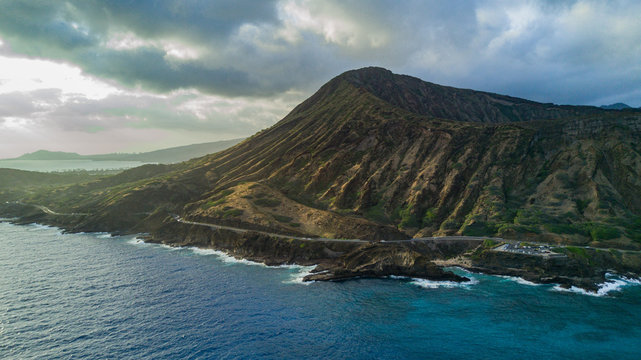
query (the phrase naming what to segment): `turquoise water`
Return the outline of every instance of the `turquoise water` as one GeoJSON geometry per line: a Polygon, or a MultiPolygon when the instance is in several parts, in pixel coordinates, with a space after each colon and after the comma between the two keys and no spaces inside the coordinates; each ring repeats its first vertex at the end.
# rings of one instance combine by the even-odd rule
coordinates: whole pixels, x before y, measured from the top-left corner
{"type": "Polygon", "coordinates": [[[96,171],[97,170],[111,170],[128,169],[146,164],[138,161],[102,161],[80,160],[0,160],[0,168],[6,168],[30,171],[49,172],[58,172],[78,170],[96,171]]]}
{"type": "Polygon", "coordinates": [[[7,359],[433,359],[640,359],[641,352],[641,286],[620,282],[605,296],[591,296],[555,290],[553,286],[531,286],[511,279],[475,274],[471,283],[461,286],[445,283],[421,282],[400,279],[358,280],[339,283],[300,284],[300,278],[308,268],[271,268],[234,261],[215,252],[191,249],[176,249],[140,243],[133,237],[113,237],[97,234],[62,234],[59,229],[36,225],[20,226],[0,223],[0,359],[7,359]]]}

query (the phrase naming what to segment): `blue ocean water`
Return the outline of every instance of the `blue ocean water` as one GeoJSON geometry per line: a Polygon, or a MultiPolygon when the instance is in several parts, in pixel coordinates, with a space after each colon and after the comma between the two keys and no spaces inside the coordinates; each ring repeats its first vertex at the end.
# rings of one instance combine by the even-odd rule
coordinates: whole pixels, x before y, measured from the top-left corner
{"type": "Polygon", "coordinates": [[[0,168],[5,168],[29,171],[50,172],[60,172],[80,170],[94,171],[97,170],[114,170],[127,169],[143,165],[147,163],[136,161],[103,161],[81,160],[0,160],[0,168]]]}
{"type": "Polygon", "coordinates": [[[133,237],[113,237],[96,234],[62,234],[59,229],[36,225],[20,226],[0,222],[0,359],[427,359],[639,359],[641,355],[641,287],[626,283],[611,283],[617,290],[600,297],[557,291],[551,286],[532,286],[507,278],[470,274],[474,281],[463,286],[398,279],[364,280],[303,285],[299,280],[306,268],[270,268],[233,261],[212,251],[177,249],[140,243],[133,237]]]}

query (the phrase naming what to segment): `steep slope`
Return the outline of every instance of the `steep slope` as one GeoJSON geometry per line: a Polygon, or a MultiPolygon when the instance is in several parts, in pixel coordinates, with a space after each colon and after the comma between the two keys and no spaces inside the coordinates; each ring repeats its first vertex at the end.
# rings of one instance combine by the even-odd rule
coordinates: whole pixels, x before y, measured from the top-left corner
{"type": "Polygon", "coordinates": [[[333,79],[278,123],[225,151],[188,162],[163,175],[103,187],[95,185],[34,197],[33,201],[61,204],[77,212],[97,214],[76,223],[77,229],[107,229],[105,225],[140,229],[162,220],[171,211],[189,219],[297,234],[307,234],[339,238],[389,238],[450,234],[495,235],[610,247],[641,248],[641,143],[641,115],[639,111],[610,111],[593,107],[555,106],[489,93],[440,86],[375,67],[347,72],[333,79]]]}
{"type": "Polygon", "coordinates": [[[599,108],[584,106],[559,106],[551,104],[545,104],[498,94],[456,88],[434,84],[410,76],[393,74],[390,70],[374,67],[345,72],[341,77],[352,84],[359,88],[364,89],[390,104],[400,107],[414,113],[445,119],[474,122],[497,123],[566,118],[570,116],[585,115],[600,113],[599,108]]]}

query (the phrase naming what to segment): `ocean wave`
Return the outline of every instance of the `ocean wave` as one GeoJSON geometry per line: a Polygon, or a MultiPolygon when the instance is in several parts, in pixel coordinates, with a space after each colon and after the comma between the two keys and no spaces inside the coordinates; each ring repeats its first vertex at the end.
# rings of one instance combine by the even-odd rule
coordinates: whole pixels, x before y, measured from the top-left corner
{"type": "Polygon", "coordinates": [[[286,265],[291,269],[298,270],[290,275],[289,279],[283,281],[283,283],[287,283],[305,285],[310,285],[316,281],[306,281],[308,282],[303,281],[305,277],[312,274],[312,270],[317,266],[310,266],[290,265],[286,265]]]}
{"type": "Polygon", "coordinates": [[[607,281],[598,285],[598,289],[596,292],[583,289],[573,286],[569,288],[564,288],[559,285],[554,286],[552,289],[556,291],[565,292],[570,292],[584,295],[600,297],[608,296],[612,292],[620,292],[624,287],[641,285],[641,279],[637,278],[630,278],[613,274],[607,273],[606,276],[607,281]]]}
{"type": "Polygon", "coordinates": [[[623,276],[621,276],[620,279],[626,282],[630,285],[641,285],[641,278],[631,278],[623,276]]]}
{"type": "Polygon", "coordinates": [[[497,275],[498,277],[512,281],[522,285],[533,286],[540,286],[544,284],[541,284],[535,283],[524,279],[520,277],[501,275],[497,275]]]}
{"type": "Polygon", "coordinates": [[[223,262],[227,264],[239,264],[253,266],[258,266],[273,269],[283,269],[294,270],[288,279],[283,281],[283,283],[287,283],[307,285],[311,284],[313,282],[304,282],[303,280],[316,266],[307,266],[292,264],[285,264],[272,266],[259,262],[243,259],[236,258],[222,251],[213,249],[206,249],[195,247],[188,247],[194,254],[205,256],[210,256],[212,255],[218,257],[223,262]]]}
{"type": "Polygon", "coordinates": [[[429,289],[444,288],[460,288],[469,289],[470,286],[478,284],[479,282],[476,278],[472,277],[467,277],[471,280],[465,282],[445,281],[438,281],[416,278],[412,278],[411,284],[419,286],[423,288],[429,289]]]}
{"type": "Polygon", "coordinates": [[[153,245],[145,242],[144,241],[144,240],[138,237],[132,237],[132,238],[126,241],[129,245],[130,244],[138,246],[146,246],[153,245]]]}
{"type": "Polygon", "coordinates": [[[34,222],[35,223],[26,224],[29,226],[38,229],[51,229],[56,228],[56,227],[48,225],[36,223],[34,222]]]}
{"type": "Polygon", "coordinates": [[[156,245],[167,250],[174,251],[180,250],[183,249],[182,247],[174,246],[169,245],[160,243],[161,244],[154,244],[156,245]]]}
{"type": "Polygon", "coordinates": [[[232,256],[228,254],[223,251],[212,249],[206,249],[195,247],[185,247],[191,250],[194,254],[205,256],[213,255],[218,257],[222,261],[227,264],[240,264],[256,266],[268,267],[266,264],[245,259],[239,259],[232,256]]]}

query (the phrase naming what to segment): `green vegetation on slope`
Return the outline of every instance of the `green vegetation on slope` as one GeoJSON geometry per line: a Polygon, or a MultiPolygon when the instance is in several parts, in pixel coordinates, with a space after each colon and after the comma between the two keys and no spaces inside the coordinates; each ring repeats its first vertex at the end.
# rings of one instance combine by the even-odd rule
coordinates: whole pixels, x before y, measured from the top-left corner
{"type": "MultiPolygon", "coordinates": [[[[34,197],[34,201],[63,204],[65,208],[96,209],[102,219],[115,217],[126,209],[133,209],[138,213],[152,213],[160,209],[186,215],[205,209],[220,209],[220,216],[252,218],[252,211],[276,213],[273,209],[298,205],[333,212],[332,226],[314,217],[295,221],[310,231],[331,226],[347,230],[357,218],[368,224],[370,233],[385,231],[395,234],[402,230],[408,236],[449,235],[457,234],[536,239],[569,244],[641,249],[639,219],[641,213],[641,114],[638,110],[612,111],[589,107],[555,106],[494,94],[444,87],[373,68],[346,73],[330,81],[277,124],[222,152],[164,169],[150,168],[148,176],[129,176],[132,172],[81,186],[74,186],[34,197]],[[221,210],[228,204],[220,192],[245,182],[255,182],[280,198],[253,193],[247,199],[255,209],[246,207],[242,215],[233,209],[221,210]]],[[[275,226],[288,227],[289,221],[273,217],[275,226]]]]}

